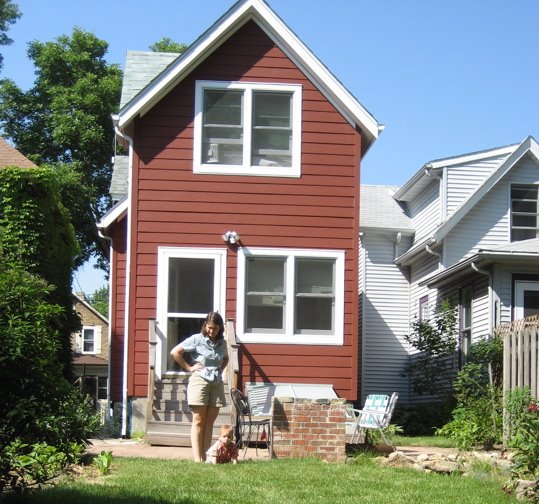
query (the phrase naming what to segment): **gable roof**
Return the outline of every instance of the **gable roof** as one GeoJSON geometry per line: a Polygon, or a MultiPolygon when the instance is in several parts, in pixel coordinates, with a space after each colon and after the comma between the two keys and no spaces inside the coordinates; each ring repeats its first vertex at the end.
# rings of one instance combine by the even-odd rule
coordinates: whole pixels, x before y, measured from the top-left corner
{"type": "Polygon", "coordinates": [[[83,306],[97,317],[102,320],[105,325],[108,325],[108,321],[107,318],[89,304],[81,293],[73,292],[72,295],[74,304],[79,304],[83,306]]]}
{"type": "Polygon", "coordinates": [[[16,149],[9,144],[4,138],[0,137],[0,169],[5,167],[12,166],[22,168],[37,168],[37,166],[16,149]]]}
{"type": "Polygon", "coordinates": [[[416,197],[431,183],[433,178],[441,169],[465,163],[470,163],[478,160],[491,158],[508,156],[515,151],[519,144],[510,145],[454,156],[432,160],[424,164],[395,194],[395,198],[399,201],[411,201],[416,197]]]}
{"type": "Polygon", "coordinates": [[[437,242],[443,239],[454,227],[499,181],[504,176],[528,153],[532,155],[539,163],[539,145],[533,137],[530,136],[522,142],[474,192],[466,199],[461,204],[451,215],[448,219],[439,226],[435,232],[433,238],[437,242]]]}
{"type": "Polygon", "coordinates": [[[184,53],[178,56],[141,90],[122,106],[118,114],[114,119],[120,129],[124,130],[138,115],[142,115],[154,106],[166,94],[179,83],[213,52],[241,27],[250,21],[254,21],[307,76],[352,125],[359,128],[363,134],[362,150],[364,154],[378,137],[383,128],[375,119],[344,87],[299,39],[263,0],[239,0],[236,4],[199,37],[184,53]]]}
{"type": "Polygon", "coordinates": [[[405,213],[403,209],[393,196],[398,187],[394,186],[378,185],[362,185],[360,187],[360,221],[361,231],[372,229],[387,231],[403,232],[409,234],[413,234],[415,230],[410,218],[405,213]]]}

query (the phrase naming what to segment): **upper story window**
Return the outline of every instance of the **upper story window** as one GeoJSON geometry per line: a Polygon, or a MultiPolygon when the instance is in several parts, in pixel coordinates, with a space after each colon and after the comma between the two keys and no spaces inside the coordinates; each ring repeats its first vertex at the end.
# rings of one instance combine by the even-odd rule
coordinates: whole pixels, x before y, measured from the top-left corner
{"type": "Polygon", "coordinates": [[[101,353],[101,326],[83,326],[82,331],[77,335],[75,351],[80,354],[92,354],[96,355],[101,353]]]}
{"type": "Polygon", "coordinates": [[[301,138],[301,85],[289,85],[231,82],[197,81],[196,85],[195,108],[194,173],[250,175],[300,177],[301,138]]]}
{"type": "Polygon", "coordinates": [[[344,290],[344,252],[339,251],[255,249],[242,248],[239,252],[238,277],[238,338],[243,342],[321,345],[343,345],[344,290]]]}
{"type": "Polygon", "coordinates": [[[539,236],[539,232],[538,217],[539,213],[538,204],[538,185],[511,185],[511,241],[518,241],[536,238],[539,236]]]}

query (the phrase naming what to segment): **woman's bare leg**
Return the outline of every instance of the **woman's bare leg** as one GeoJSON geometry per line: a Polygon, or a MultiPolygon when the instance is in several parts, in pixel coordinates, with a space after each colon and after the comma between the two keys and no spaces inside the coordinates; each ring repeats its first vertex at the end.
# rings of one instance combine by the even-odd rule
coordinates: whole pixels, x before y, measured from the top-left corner
{"type": "Polygon", "coordinates": [[[207,406],[204,423],[203,432],[203,443],[204,455],[210,447],[212,443],[213,428],[214,424],[219,412],[220,407],[207,406]]]}
{"type": "Polygon", "coordinates": [[[206,414],[207,406],[192,406],[191,445],[192,443],[193,457],[195,462],[203,462],[205,459],[204,438],[204,428],[206,421],[206,414]]]}

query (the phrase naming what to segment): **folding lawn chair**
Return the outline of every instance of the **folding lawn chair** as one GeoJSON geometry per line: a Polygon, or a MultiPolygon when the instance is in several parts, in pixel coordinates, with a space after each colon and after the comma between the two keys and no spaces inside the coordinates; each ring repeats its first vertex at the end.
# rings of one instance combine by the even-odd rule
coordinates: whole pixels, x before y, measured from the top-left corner
{"type": "Polygon", "coordinates": [[[398,393],[394,392],[391,396],[375,394],[367,395],[364,406],[362,410],[351,408],[348,410],[354,426],[350,443],[357,443],[366,429],[377,429],[380,433],[385,444],[392,446],[395,451],[396,447],[389,441],[383,430],[389,426],[396,402],[398,398],[398,393]]]}

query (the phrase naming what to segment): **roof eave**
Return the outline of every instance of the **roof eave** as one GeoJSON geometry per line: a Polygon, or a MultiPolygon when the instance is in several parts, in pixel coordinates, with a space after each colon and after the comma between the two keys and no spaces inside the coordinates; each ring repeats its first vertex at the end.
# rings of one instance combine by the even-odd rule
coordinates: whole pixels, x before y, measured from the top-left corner
{"type": "Polygon", "coordinates": [[[210,54],[226,41],[237,29],[251,20],[255,21],[308,76],[347,119],[363,133],[364,139],[362,149],[363,154],[370,148],[384,128],[344,87],[269,7],[261,0],[244,0],[237,3],[194,42],[189,49],[166,69],[130,102],[121,109],[118,115],[118,127],[123,130],[139,115],[143,115],[155,105],[162,97],[180,82],[210,54]]]}

